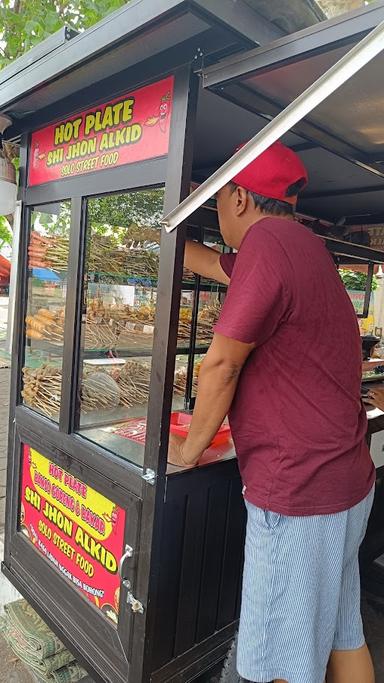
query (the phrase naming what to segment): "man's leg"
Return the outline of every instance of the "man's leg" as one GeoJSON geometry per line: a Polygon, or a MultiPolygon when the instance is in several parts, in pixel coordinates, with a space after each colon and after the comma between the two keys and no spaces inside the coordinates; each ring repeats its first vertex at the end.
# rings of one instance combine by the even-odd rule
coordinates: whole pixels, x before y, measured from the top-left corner
{"type": "Polygon", "coordinates": [[[371,657],[367,646],[366,645],[356,650],[334,650],[331,655],[328,667],[327,676],[327,683],[375,683],[375,676],[371,657]]]}

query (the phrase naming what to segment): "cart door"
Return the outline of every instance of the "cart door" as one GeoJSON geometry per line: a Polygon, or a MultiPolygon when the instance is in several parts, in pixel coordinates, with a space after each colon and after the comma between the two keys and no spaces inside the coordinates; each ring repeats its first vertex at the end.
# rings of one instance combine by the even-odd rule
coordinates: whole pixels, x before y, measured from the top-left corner
{"type": "Polygon", "coordinates": [[[3,571],[72,651],[95,680],[113,683],[142,681],[155,509],[165,481],[166,453],[158,468],[159,449],[166,450],[173,381],[172,355],[167,348],[175,345],[181,280],[181,238],[170,238],[160,251],[160,222],[165,205],[177,204],[181,196],[183,172],[191,172],[184,158],[184,133],[174,137],[176,143],[170,145],[170,130],[185,131],[190,95],[190,69],[183,70],[92,111],[86,111],[33,134],[29,141],[29,174],[25,192],[20,253],[12,383],[12,407],[6,549],[3,571]],[[73,143],[71,130],[79,139],[92,124],[86,139],[73,143]],[[165,181],[170,165],[173,177],[165,194],[165,181]],[[113,116],[105,133],[99,120],[113,116]],[[113,149],[119,139],[121,146],[117,157],[113,149]],[[67,164],[66,160],[79,154],[83,157],[67,164]],[[126,111],[126,121],[116,121],[126,111]],[[93,146],[101,153],[94,159],[93,146]],[[175,275],[176,255],[179,265],[175,275]]]}

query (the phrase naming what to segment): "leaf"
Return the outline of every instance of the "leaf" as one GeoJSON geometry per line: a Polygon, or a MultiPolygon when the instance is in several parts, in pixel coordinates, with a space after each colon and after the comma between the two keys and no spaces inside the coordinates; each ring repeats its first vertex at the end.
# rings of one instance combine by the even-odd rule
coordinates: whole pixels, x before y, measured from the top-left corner
{"type": "Polygon", "coordinates": [[[123,0],[22,0],[18,2],[14,0],[0,0],[0,70],[64,25],[69,25],[79,30],[84,30],[102,19],[111,12],[128,3],[123,0]]]}
{"type": "MultiPolygon", "coordinates": [[[[357,291],[365,291],[367,280],[367,274],[363,273],[364,272],[353,271],[346,269],[340,269],[339,272],[341,278],[346,288],[347,289],[357,291]]],[[[374,290],[378,287],[376,278],[374,275],[372,283],[372,290],[374,290]]]]}
{"type": "Polygon", "coordinates": [[[0,67],[4,66],[24,53],[27,49],[54,32],[65,24],[75,26],[77,30],[85,29],[104,18],[108,14],[126,4],[125,0],[22,0],[18,3],[7,0],[1,0],[0,7],[0,67]]]}
{"type": "Polygon", "coordinates": [[[0,216],[0,241],[3,245],[5,243],[11,246],[12,244],[12,234],[8,220],[4,216],[0,216]]]}

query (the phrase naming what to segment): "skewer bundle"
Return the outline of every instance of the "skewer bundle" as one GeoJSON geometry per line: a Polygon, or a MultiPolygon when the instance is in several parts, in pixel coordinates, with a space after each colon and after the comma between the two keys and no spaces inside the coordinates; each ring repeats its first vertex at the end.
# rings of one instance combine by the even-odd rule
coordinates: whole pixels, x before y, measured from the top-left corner
{"type": "MultiPolygon", "coordinates": [[[[108,349],[117,347],[121,348],[135,344],[137,335],[141,334],[140,343],[145,346],[152,342],[152,336],[149,329],[144,331],[143,326],[153,326],[155,318],[155,305],[147,304],[134,308],[128,305],[104,305],[101,299],[93,299],[88,302],[84,334],[84,349],[108,349]]],[[[62,344],[64,336],[64,308],[50,310],[41,308],[35,315],[27,315],[26,320],[26,334],[29,339],[45,340],[54,344],[62,344]]],[[[198,343],[210,343],[213,333],[213,328],[219,316],[221,308],[218,301],[205,307],[198,313],[197,332],[196,339],[198,343]]],[[[178,337],[179,343],[189,343],[192,323],[192,311],[184,306],[180,311],[178,330],[178,337]]]]}
{"type": "Polygon", "coordinates": [[[174,380],[174,390],[175,394],[179,395],[184,396],[186,391],[187,373],[187,368],[184,366],[176,370],[174,380]]]}
{"type": "Polygon", "coordinates": [[[61,395],[61,384],[62,374],[59,368],[46,364],[37,369],[23,368],[23,386],[22,395],[24,400],[27,405],[36,409],[48,416],[54,418],[58,416],[60,407],[61,395]]]}
{"type": "Polygon", "coordinates": [[[100,273],[111,273],[128,277],[147,277],[158,278],[159,257],[157,251],[139,246],[117,245],[107,237],[93,234],[90,245],[88,259],[88,270],[100,273]]]}
{"type": "Polygon", "coordinates": [[[131,308],[128,315],[127,322],[137,322],[147,324],[154,324],[155,316],[155,305],[149,304],[144,304],[137,308],[131,308]]]}
{"type": "Polygon", "coordinates": [[[48,267],[47,258],[47,251],[49,246],[51,242],[51,238],[47,238],[42,236],[35,231],[31,231],[30,240],[28,248],[29,264],[30,269],[34,267],[46,268],[48,267]]]}
{"type": "MultiPolygon", "coordinates": [[[[186,391],[187,375],[187,367],[183,366],[176,370],[175,374],[174,383],[174,393],[178,395],[184,396],[186,391]]],[[[199,371],[200,371],[201,362],[195,364],[192,385],[192,393],[194,396],[197,392],[199,371]]]]}
{"type": "Polygon", "coordinates": [[[68,266],[69,254],[69,239],[64,237],[54,236],[56,237],[51,238],[46,254],[48,267],[54,270],[60,271],[63,270],[67,270],[68,266]]]}
{"type": "Polygon", "coordinates": [[[109,237],[92,234],[89,246],[87,265],[88,265],[88,270],[94,272],[105,272],[117,274],[124,274],[124,250],[117,247],[109,237]]]}
{"type": "Polygon", "coordinates": [[[26,315],[26,336],[31,339],[43,339],[49,341],[54,344],[62,344],[64,336],[64,309],[51,310],[40,308],[35,315],[26,315]]]}
{"type": "Polygon", "coordinates": [[[37,267],[42,268],[48,268],[54,270],[66,270],[68,266],[69,250],[69,239],[64,237],[57,236],[45,237],[41,235],[36,231],[31,231],[30,240],[28,249],[29,261],[29,268],[37,267]]]}
{"type": "Polygon", "coordinates": [[[144,404],[148,401],[149,394],[150,372],[150,365],[128,360],[119,372],[118,383],[120,390],[120,403],[127,407],[144,404]]]}
{"type": "Polygon", "coordinates": [[[124,274],[131,276],[151,278],[158,278],[159,262],[159,258],[158,254],[152,251],[144,249],[128,249],[125,253],[124,270],[124,274]]]}
{"type": "Polygon", "coordinates": [[[198,317],[197,325],[196,340],[201,343],[210,343],[213,336],[213,328],[218,320],[221,310],[221,305],[217,299],[214,303],[206,306],[199,312],[198,317]]]}
{"type": "MultiPolygon", "coordinates": [[[[121,243],[118,245],[107,236],[100,235],[93,233],[89,242],[87,263],[88,271],[98,273],[108,273],[128,277],[158,278],[159,256],[158,248],[160,231],[138,227],[137,240],[128,239],[125,244],[121,243]]],[[[47,237],[39,234],[36,230],[32,230],[28,250],[30,268],[36,267],[47,268],[58,271],[67,271],[69,255],[69,238],[56,235],[47,237]]],[[[193,282],[195,277],[194,272],[184,268],[183,281],[188,282],[193,282]]]]}
{"type": "MultiPolygon", "coordinates": [[[[143,405],[148,402],[151,369],[149,364],[128,360],[121,369],[115,368],[110,372],[102,370],[86,370],[83,376],[80,389],[81,405],[82,412],[87,413],[98,410],[107,410],[115,408],[119,405],[131,408],[137,405],[143,405]]],[[[46,364],[37,369],[23,368],[23,387],[22,394],[25,404],[38,410],[49,417],[57,419],[60,410],[62,373],[61,368],[46,364]]],[[[187,371],[186,367],[181,367],[175,372],[174,390],[176,395],[184,395],[186,389],[187,371]]],[[[197,391],[198,376],[201,363],[197,363],[194,370],[193,387],[193,394],[197,391]]]]}
{"type": "Polygon", "coordinates": [[[189,283],[194,282],[195,278],[195,274],[190,270],[186,268],[184,268],[183,271],[183,282],[187,282],[189,283]]]}
{"type": "Polygon", "coordinates": [[[84,345],[85,349],[108,349],[113,348],[116,344],[117,337],[111,325],[106,321],[89,320],[88,317],[85,324],[84,339],[84,345]]]}
{"type": "Polygon", "coordinates": [[[178,342],[189,342],[190,338],[191,331],[192,317],[192,313],[190,309],[182,307],[179,313],[178,336],[178,342]]]}
{"type": "MultiPolygon", "coordinates": [[[[199,343],[210,343],[213,335],[213,328],[219,317],[221,309],[220,303],[217,301],[212,304],[203,307],[198,315],[196,335],[196,341],[199,343]]],[[[180,311],[178,333],[178,341],[189,342],[191,330],[192,316],[191,310],[183,307],[180,311]]]]}
{"type": "Polygon", "coordinates": [[[118,406],[120,402],[120,389],[113,377],[105,372],[97,371],[86,373],[83,377],[81,385],[81,406],[82,412],[86,413],[99,409],[110,409],[118,406]]]}

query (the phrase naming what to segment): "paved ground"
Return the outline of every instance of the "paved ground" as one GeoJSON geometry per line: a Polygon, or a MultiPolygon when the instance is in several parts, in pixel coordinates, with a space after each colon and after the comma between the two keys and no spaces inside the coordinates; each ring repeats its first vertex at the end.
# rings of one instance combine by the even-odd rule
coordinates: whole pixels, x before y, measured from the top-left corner
{"type": "Polygon", "coordinates": [[[15,656],[12,651],[7,645],[4,639],[0,636],[0,659],[1,663],[0,674],[0,683],[35,683],[36,680],[31,675],[15,656]]]}

